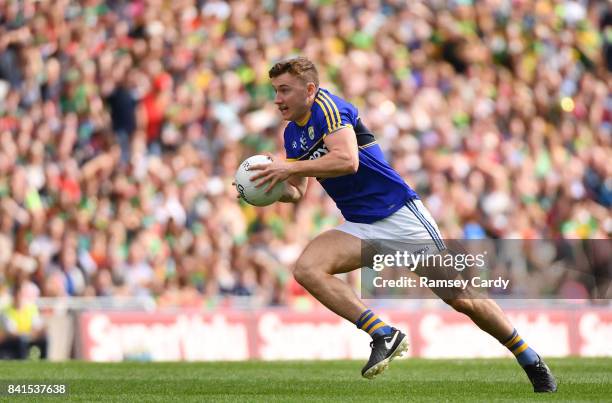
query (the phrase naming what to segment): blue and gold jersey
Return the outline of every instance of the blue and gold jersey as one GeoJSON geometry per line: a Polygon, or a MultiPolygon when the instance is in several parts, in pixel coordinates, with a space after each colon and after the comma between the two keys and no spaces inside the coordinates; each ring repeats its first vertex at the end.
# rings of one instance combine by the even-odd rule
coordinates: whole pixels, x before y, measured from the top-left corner
{"type": "Polygon", "coordinates": [[[356,133],[359,150],[359,167],[356,173],[332,178],[317,179],[336,204],[347,221],[362,223],[371,223],[386,218],[402,207],[409,200],[418,198],[416,192],[408,186],[395,170],[386,162],[383,153],[374,136],[361,121],[355,106],[320,87],[308,116],[301,122],[290,122],[283,133],[287,160],[291,161],[316,159],[324,155],[329,151],[324,144],[324,138],[345,127],[352,127],[356,133]]]}

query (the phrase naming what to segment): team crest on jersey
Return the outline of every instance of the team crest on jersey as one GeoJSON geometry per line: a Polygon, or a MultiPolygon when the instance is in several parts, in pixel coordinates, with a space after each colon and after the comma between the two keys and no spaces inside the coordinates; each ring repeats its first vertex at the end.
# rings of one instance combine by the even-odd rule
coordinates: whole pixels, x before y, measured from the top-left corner
{"type": "Polygon", "coordinates": [[[311,126],[309,126],[308,129],[308,135],[311,140],[314,140],[314,128],[311,126]]]}
{"type": "Polygon", "coordinates": [[[292,143],[292,146],[295,150],[297,147],[297,142],[294,140],[292,143]]]}

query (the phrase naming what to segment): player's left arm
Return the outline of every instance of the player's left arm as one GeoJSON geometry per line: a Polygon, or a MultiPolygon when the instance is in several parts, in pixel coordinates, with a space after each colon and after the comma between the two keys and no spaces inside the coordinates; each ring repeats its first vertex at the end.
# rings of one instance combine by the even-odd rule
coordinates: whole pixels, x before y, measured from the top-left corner
{"type": "Polygon", "coordinates": [[[276,160],[269,164],[252,166],[250,169],[260,171],[251,177],[251,181],[258,181],[257,186],[261,186],[266,183],[268,184],[266,191],[272,189],[276,184],[285,180],[291,176],[300,177],[310,177],[327,178],[340,176],[356,173],[359,165],[358,147],[355,132],[351,126],[345,126],[326,136],[323,140],[329,152],[320,158],[313,160],[296,161],[292,162],[276,160]]]}
{"type": "Polygon", "coordinates": [[[308,178],[304,177],[290,176],[285,182],[285,188],[279,200],[280,202],[291,203],[297,203],[304,195],[306,191],[308,182],[308,178]]]}

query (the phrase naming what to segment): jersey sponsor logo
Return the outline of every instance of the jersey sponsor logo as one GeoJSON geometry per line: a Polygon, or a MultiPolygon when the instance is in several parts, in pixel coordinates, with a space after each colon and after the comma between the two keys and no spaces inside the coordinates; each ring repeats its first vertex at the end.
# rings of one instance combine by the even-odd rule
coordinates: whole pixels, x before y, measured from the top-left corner
{"type": "Polygon", "coordinates": [[[312,160],[317,159],[327,154],[329,151],[324,144],[322,146],[313,151],[311,155],[309,156],[309,160],[312,160]]]}

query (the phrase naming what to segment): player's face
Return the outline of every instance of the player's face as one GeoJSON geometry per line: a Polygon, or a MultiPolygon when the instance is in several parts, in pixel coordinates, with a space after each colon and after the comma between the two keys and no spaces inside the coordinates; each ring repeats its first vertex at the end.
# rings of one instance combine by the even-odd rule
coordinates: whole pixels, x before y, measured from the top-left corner
{"type": "Polygon", "coordinates": [[[309,100],[309,92],[308,85],[304,84],[299,78],[288,73],[285,73],[271,79],[271,82],[276,92],[275,103],[282,115],[283,119],[293,121],[298,121],[305,117],[310,109],[309,100]]]}

